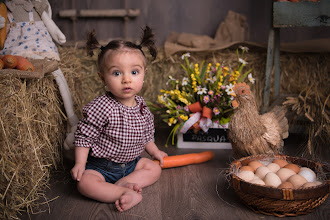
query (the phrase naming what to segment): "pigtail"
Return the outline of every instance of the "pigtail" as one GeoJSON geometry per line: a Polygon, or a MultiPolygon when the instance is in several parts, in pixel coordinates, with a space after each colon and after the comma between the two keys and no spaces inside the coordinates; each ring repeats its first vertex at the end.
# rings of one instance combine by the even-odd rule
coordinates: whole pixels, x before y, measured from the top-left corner
{"type": "Polygon", "coordinates": [[[144,30],[143,29],[143,34],[142,36],[140,45],[137,45],[142,48],[142,47],[146,47],[148,48],[149,52],[153,58],[153,60],[156,59],[157,55],[157,49],[155,45],[154,36],[150,27],[146,26],[144,30]]]}
{"type": "Polygon", "coordinates": [[[96,33],[94,29],[92,31],[87,34],[87,40],[86,45],[87,53],[89,56],[93,56],[94,54],[93,50],[99,48],[101,48],[101,46],[99,42],[97,41],[96,37],[96,33]]]}

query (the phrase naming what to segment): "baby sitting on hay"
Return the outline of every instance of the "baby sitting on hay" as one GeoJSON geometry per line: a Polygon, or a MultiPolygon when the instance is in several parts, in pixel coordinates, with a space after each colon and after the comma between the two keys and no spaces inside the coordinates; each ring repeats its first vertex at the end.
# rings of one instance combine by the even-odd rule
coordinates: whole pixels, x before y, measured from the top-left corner
{"type": "MultiPolygon", "coordinates": [[[[0,52],[1,55],[9,54],[21,56],[32,59],[43,59],[45,58],[60,61],[58,50],[53,40],[54,40],[59,44],[63,44],[66,42],[66,38],[51,18],[51,8],[49,2],[46,0],[37,0],[33,1],[23,0],[6,0],[4,2],[7,8],[7,36],[3,48],[0,52]]],[[[67,137],[64,143],[65,150],[73,149],[73,143],[74,139],[73,134],[75,132],[78,119],[73,110],[73,106],[70,91],[65,78],[60,68],[53,72],[52,72],[60,91],[68,120],[67,133],[67,137]]],[[[0,16],[0,27],[4,28],[5,18],[0,16]]]]}

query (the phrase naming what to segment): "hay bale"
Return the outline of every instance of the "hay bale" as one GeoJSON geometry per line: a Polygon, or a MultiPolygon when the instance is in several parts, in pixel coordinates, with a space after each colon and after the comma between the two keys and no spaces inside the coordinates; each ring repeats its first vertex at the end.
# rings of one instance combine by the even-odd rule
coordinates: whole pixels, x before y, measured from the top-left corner
{"type": "Polygon", "coordinates": [[[26,210],[31,212],[37,208],[36,201],[44,197],[44,190],[48,183],[50,171],[52,168],[57,166],[61,159],[61,146],[65,129],[63,129],[63,119],[60,112],[61,110],[59,96],[52,77],[48,76],[41,80],[23,80],[13,77],[0,77],[0,100],[1,104],[0,117],[1,128],[0,137],[0,153],[1,157],[0,162],[1,175],[0,180],[1,198],[0,202],[1,218],[15,218],[19,211],[26,210]]]}
{"type": "MultiPolygon", "coordinates": [[[[62,161],[62,144],[65,137],[66,127],[66,118],[64,109],[59,90],[52,75],[48,73],[43,79],[21,79],[14,76],[0,75],[0,122],[1,126],[0,139],[0,219],[7,219],[16,218],[21,211],[26,211],[29,213],[35,213],[40,211],[40,205],[49,202],[51,198],[47,198],[44,193],[49,184],[49,179],[51,171],[58,168],[62,161]]],[[[63,50],[61,54],[63,61],[61,67],[68,82],[70,89],[74,91],[73,96],[74,106],[79,116],[81,105],[80,84],[81,86],[80,60],[75,58],[73,49],[68,51],[63,50]]]]}

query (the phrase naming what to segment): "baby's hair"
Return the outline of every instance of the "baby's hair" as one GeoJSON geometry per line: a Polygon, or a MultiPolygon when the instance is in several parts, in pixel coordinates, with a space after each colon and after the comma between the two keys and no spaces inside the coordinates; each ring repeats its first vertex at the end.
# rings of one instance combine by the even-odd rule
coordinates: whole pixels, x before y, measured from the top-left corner
{"type": "Polygon", "coordinates": [[[87,36],[87,44],[86,42],[87,53],[90,57],[94,55],[94,49],[100,48],[102,50],[101,51],[98,55],[98,65],[100,69],[102,68],[101,64],[102,64],[105,53],[109,50],[117,50],[125,48],[132,49],[137,49],[141,51],[144,56],[146,56],[145,55],[142,49],[143,47],[147,47],[154,61],[155,58],[156,60],[157,54],[157,49],[155,45],[154,36],[154,35],[150,27],[146,26],[144,30],[143,29],[143,34],[141,38],[141,43],[138,45],[134,43],[129,41],[119,40],[113,40],[109,42],[106,46],[101,46],[96,37],[96,33],[93,29],[87,36]]]}

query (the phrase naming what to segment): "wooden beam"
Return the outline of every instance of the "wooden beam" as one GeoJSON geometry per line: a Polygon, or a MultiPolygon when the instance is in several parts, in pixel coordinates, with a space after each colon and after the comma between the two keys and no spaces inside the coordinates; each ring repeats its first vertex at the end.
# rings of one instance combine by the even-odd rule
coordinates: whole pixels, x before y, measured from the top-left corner
{"type": "Polygon", "coordinates": [[[117,9],[97,10],[80,10],[70,9],[68,10],[62,10],[59,12],[59,16],[63,18],[82,17],[136,17],[140,15],[140,9],[126,9],[128,10],[122,9],[117,9]]]}
{"type": "Polygon", "coordinates": [[[322,0],[319,2],[274,2],[273,21],[273,27],[293,27],[302,26],[306,27],[325,26],[330,26],[330,0],[322,0]]]}

